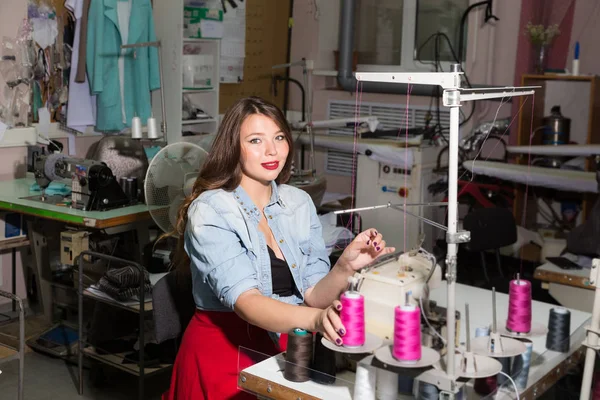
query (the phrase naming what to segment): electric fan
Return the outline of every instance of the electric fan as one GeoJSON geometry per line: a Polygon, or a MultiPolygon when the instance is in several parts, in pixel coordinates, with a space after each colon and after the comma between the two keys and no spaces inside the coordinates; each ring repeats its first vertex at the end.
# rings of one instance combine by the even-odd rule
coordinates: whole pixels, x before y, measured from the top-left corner
{"type": "Polygon", "coordinates": [[[153,157],[147,170],[144,186],[146,203],[153,219],[160,229],[167,233],[173,231],[177,221],[177,215],[179,208],[185,197],[191,193],[193,185],[208,154],[203,148],[193,143],[177,142],[164,147],[153,157]]]}

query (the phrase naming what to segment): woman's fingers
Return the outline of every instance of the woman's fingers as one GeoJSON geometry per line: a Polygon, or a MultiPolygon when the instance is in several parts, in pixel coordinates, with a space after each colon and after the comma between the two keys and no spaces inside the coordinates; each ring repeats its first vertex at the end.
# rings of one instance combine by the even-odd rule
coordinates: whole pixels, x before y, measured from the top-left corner
{"type": "Polygon", "coordinates": [[[328,311],[328,318],[334,329],[338,334],[341,338],[345,333],[345,330],[340,318],[338,314],[334,308],[330,307],[328,311]]]}
{"type": "Polygon", "coordinates": [[[372,239],[371,244],[371,245],[375,251],[379,251],[383,248],[382,245],[383,238],[381,234],[382,233],[377,233],[377,235],[372,239]]]}
{"type": "Polygon", "coordinates": [[[330,312],[335,312],[329,308],[325,311],[325,316],[323,322],[323,333],[326,338],[337,345],[342,345],[343,341],[336,331],[332,324],[332,323],[329,319],[330,312]]]}
{"type": "Polygon", "coordinates": [[[357,237],[357,238],[361,237],[359,238],[368,245],[372,245],[373,241],[373,239],[377,237],[378,233],[376,229],[370,228],[360,233],[357,237]]]}
{"type": "Polygon", "coordinates": [[[332,305],[338,312],[342,310],[342,305],[340,301],[338,300],[334,300],[332,304],[332,305]]]}

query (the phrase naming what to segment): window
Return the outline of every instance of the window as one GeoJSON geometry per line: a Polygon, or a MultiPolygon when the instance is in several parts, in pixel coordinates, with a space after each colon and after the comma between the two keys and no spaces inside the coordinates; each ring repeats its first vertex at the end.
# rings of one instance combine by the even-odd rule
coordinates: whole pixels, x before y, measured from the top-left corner
{"type": "MultiPolygon", "coordinates": [[[[355,15],[355,45],[358,61],[358,69],[362,71],[389,71],[394,69],[406,71],[431,70],[435,59],[435,39],[431,36],[440,31],[447,36],[455,52],[458,53],[458,45],[460,25],[462,15],[469,5],[469,0],[357,0],[355,15]]],[[[455,60],[445,38],[440,37],[438,53],[441,68],[446,71],[455,60]]],[[[465,47],[466,48],[467,27],[465,24],[465,47]]]]}

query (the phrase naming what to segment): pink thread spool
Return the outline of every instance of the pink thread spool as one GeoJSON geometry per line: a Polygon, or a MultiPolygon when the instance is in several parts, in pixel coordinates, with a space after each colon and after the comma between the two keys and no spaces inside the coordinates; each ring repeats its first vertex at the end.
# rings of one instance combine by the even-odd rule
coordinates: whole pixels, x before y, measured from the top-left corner
{"type": "Polygon", "coordinates": [[[396,306],[395,311],[394,338],[392,352],[393,357],[399,361],[409,364],[415,363],[421,359],[421,334],[420,311],[419,307],[412,305],[406,305],[402,306],[396,306]]]}
{"type": "Polygon", "coordinates": [[[342,338],[344,347],[359,347],[364,345],[365,341],[365,324],[364,301],[364,296],[357,292],[351,291],[346,291],[341,295],[340,299],[342,306],[340,314],[341,321],[346,330],[346,334],[342,338]]]}
{"type": "Polygon", "coordinates": [[[517,333],[529,333],[531,329],[532,311],[532,290],[530,281],[519,279],[510,281],[509,292],[509,307],[506,327],[509,331],[517,333]]]}

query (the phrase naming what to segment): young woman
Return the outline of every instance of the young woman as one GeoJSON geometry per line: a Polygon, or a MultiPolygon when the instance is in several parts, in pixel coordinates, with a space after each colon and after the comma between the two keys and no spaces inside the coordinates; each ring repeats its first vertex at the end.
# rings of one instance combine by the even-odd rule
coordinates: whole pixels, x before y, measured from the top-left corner
{"type": "Polygon", "coordinates": [[[381,235],[373,229],[361,232],[344,251],[336,264],[331,268],[315,206],[306,192],[284,184],[290,178],[292,158],[292,135],[282,112],[275,106],[259,98],[251,97],[240,100],[226,112],[208,158],[202,168],[191,195],[181,207],[177,226],[180,242],[178,264],[191,269],[193,294],[197,309],[185,332],[174,367],[170,390],[163,398],[171,400],[233,399],[256,398],[237,389],[237,377],[240,370],[252,364],[251,352],[273,355],[282,350],[277,344],[277,333],[285,333],[295,328],[322,333],[332,342],[342,345],[345,332],[338,315],[341,305],[337,299],[346,287],[348,277],[381,255],[395,251],[387,247],[381,235]]]}

